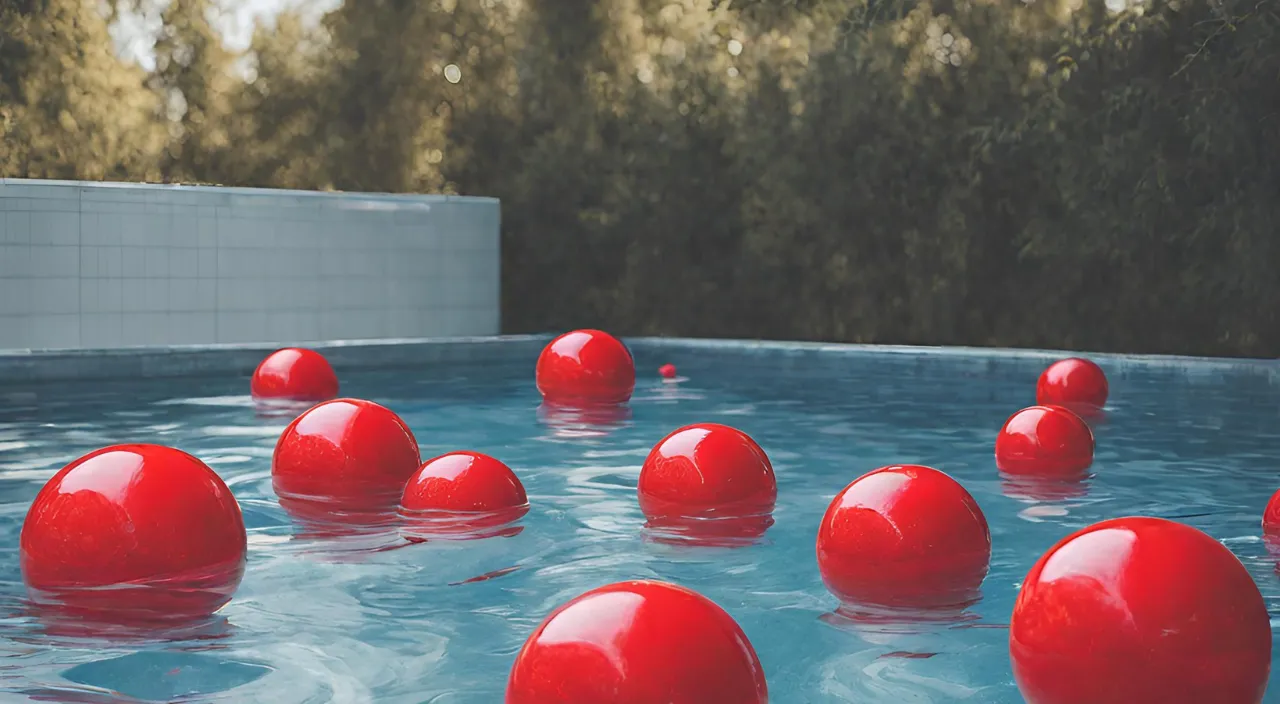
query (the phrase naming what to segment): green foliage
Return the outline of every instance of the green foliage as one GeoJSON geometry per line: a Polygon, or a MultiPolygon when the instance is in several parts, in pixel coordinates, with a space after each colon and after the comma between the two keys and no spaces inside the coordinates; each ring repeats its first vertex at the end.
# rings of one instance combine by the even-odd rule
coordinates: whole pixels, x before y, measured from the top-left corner
{"type": "Polygon", "coordinates": [[[40,178],[103,179],[147,179],[155,175],[161,144],[160,126],[153,118],[156,99],[146,88],[144,72],[117,59],[109,36],[107,23],[95,4],[78,0],[0,0],[0,126],[4,134],[0,147],[0,175],[40,178]]]}
{"type": "Polygon", "coordinates": [[[1118,12],[1097,0],[374,0],[346,3],[315,24],[288,14],[257,33],[246,57],[235,57],[216,40],[206,0],[172,0],[165,11],[151,76],[111,55],[106,19],[86,0],[0,0],[0,172],[6,175],[152,178],[285,187],[477,193],[503,199],[504,319],[513,332],[598,324],[623,333],[719,335],[881,342],[1034,346],[1244,355],[1280,355],[1277,230],[1280,209],[1280,12],[1270,0],[1149,0],[1118,12]]]}

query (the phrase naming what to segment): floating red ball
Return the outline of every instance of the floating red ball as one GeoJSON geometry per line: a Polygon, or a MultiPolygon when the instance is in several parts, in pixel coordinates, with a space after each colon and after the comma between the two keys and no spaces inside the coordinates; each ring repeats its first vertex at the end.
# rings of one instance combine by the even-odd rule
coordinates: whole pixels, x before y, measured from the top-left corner
{"type": "Polygon", "coordinates": [[[630,400],[635,384],[634,359],[621,341],[607,333],[597,330],[578,330],[558,336],[544,348],[538,359],[536,367],[536,386],[547,401],[563,403],[622,403],[630,400]]]}
{"type": "Polygon", "coordinates": [[[401,501],[401,513],[405,521],[402,533],[410,539],[424,539],[443,536],[487,537],[492,529],[512,523],[527,514],[529,506],[525,489],[515,473],[505,464],[490,456],[476,452],[458,451],[427,460],[406,484],[401,501]]]}
{"type": "Polygon", "coordinates": [[[1099,409],[1105,405],[1109,392],[1108,382],[1105,374],[1097,364],[1089,360],[1080,358],[1069,358],[1053,363],[1040,376],[1037,385],[1037,405],[1056,405],[1070,407],[1079,407],[1084,410],[1099,409]]]}
{"type": "Polygon", "coordinates": [[[997,435],[995,453],[997,468],[1006,473],[1062,476],[1079,475],[1092,465],[1095,445],[1094,436],[1088,424],[1074,412],[1059,406],[1033,406],[1019,411],[1009,418],[997,435]]]}
{"type": "Polygon", "coordinates": [[[1016,601],[1010,625],[1010,649],[1016,683],[1028,704],[1205,704],[1260,704],[1269,676],[1272,642],[1268,612],[1258,588],[1241,562],[1222,543],[1189,526],[1163,519],[1132,517],[1105,521],[1080,530],[1053,546],[1029,571],[1016,601]]]}
{"type": "Polygon", "coordinates": [[[285,348],[271,354],[259,364],[251,379],[251,395],[259,399],[279,399],[305,401],[322,401],[337,397],[339,390],[339,382],[334,370],[324,356],[313,350],[298,348],[285,348]]]}
{"type": "Polygon", "coordinates": [[[1280,558],[1280,489],[1271,496],[1265,509],[1262,522],[1263,531],[1265,542],[1270,552],[1280,558]]]}
{"type": "Polygon", "coordinates": [[[700,423],[681,428],[669,434],[652,449],[643,463],[638,482],[640,509],[651,519],[667,516],[739,516],[771,513],[776,503],[777,487],[774,472],[766,453],[750,436],[738,429],[715,423],[700,423]]]}
{"type": "Polygon", "coordinates": [[[370,401],[354,399],[337,399],[318,404],[297,417],[282,433],[275,448],[271,466],[273,486],[285,507],[317,503],[322,514],[334,509],[356,513],[367,511],[374,514],[397,507],[406,483],[419,468],[421,460],[417,443],[411,431],[401,418],[389,409],[370,401]]]}
{"type": "Polygon", "coordinates": [[[821,521],[817,541],[817,560],[822,578],[829,590],[843,602],[850,605],[916,609],[958,608],[973,603],[989,568],[991,545],[988,523],[975,500],[958,482],[939,470],[914,464],[879,468],[855,480],[834,498],[821,521]]]}
{"type": "Polygon", "coordinates": [[[20,538],[20,567],[36,602],[106,615],[114,619],[187,618],[209,615],[229,602],[244,573],[247,535],[238,503],[222,479],[199,459],[177,449],[155,445],[133,444],[107,447],[82,456],[55,474],[37,495],[25,519],[20,538]]]}
{"type": "Polygon", "coordinates": [[[675,379],[677,376],[677,368],[672,364],[667,363],[659,367],[658,372],[663,379],[675,379]]]}
{"type": "Polygon", "coordinates": [[[506,690],[506,704],[764,704],[768,701],[767,685],[759,659],[740,627],[725,611],[704,596],[683,587],[655,581],[630,581],[605,586],[585,593],[553,611],[531,635],[517,655],[506,690]]]}

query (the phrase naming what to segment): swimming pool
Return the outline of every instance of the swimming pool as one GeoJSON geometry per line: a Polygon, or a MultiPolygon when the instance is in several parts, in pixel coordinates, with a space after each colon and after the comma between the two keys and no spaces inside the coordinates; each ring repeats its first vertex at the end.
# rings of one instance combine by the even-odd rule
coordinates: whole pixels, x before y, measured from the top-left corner
{"type": "MultiPolygon", "coordinates": [[[[919,350],[632,340],[640,377],[628,417],[576,419],[541,410],[531,375],[537,348],[520,347],[486,362],[358,371],[341,369],[343,395],[367,398],[397,411],[415,432],[424,458],[459,448],[488,452],[510,464],[528,489],[531,509],[515,537],[378,550],[398,541],[391,534],[327,539],[300,535],[271,492],[270,455],[287,418],[259,415],[249,398],[247,375],[138,381],[84,381],[0,389],[0,654],[0,701],[150,701],[459,703],[500,701],[514,654],[548,611],[589,588],[624,579],[657,578],[692,587],[722,605],[743,627],[764,664],[772,702],[1021,702],[1010,673],[1006,628],[1019,582],[1045,549],[1076,528],[1110,517],[1137,514],[1177,518],[1226,542],[1248,567],[1271,607],[1280,587],[1258,533],[1262,508],[1277,486],[1280,373],[1274,363],[1099,357],[1112,382],[1108,415],[1096,425],[1095,475],[1083,495],[1037,501],[1035,489],[1003,482],[991,454],[996,431],[1013,411],[1033,403],[1036,376],[1054,355],[956,350],[919,350]],[[99,446],[127,441],[156,442],[194,452],[222,475],[241,502],[251,543],[247,574],[235,598],[212,624],[166,637],[86,633],[28,615],[17,560],[18,535],[26,508],[44,481],[62,465],[99,446]],[[828,618],[837,604],[822,585],[813,556],[818,523],[832,496],[864,471],[894,463],[922,463],[950,472],[975,496],[990,523],[994,552],[980,601],[963,622],[931,626],[855,626],[828,618]],[[765,541],[755,546],[717,549],[663,544],[647,539],[635,492],[640,464],[654,443],[679,425],[717,421],[746,430],[769,453],[777,475],[779,500],[765,541]],[[682,381],[664,383],[653,370],[666,361],[678,365],[682,381]]],[[[1266,702],[1280,702],[1280,689],[1272,687],[1266,702]]]]}

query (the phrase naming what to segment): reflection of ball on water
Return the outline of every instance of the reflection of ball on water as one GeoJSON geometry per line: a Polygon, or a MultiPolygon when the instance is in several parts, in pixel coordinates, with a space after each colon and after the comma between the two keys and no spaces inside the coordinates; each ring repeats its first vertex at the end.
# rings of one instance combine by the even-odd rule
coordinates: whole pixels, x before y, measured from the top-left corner
{"type": "Polygon", "coordinates": [[[975,500],[958,482],[939,470],[914,464],[879,468],[855,480],[834,498],[821,521],[817,541],[817,559],[822,579],[830,591],[847,604],[912,608],[947,608],[963,606],[973,602],[990,565],[991,545],[988,523],[975,500]]]}
{"type": "Polygon", "coordinates": [[[135,444],[103,448],[79,458],[53,476],[36,497],[26,517],[19,542],[22,573],[37,602],[96,612],[112,618],[182,618],[208,615],[227,603],[241,580],[246,559],[246,533],[239,505],[221,478],[197,458],[176,449],[155,445],[135,444]]]}
{"type": "Polygon", "coordinates": [[[404,421],[392,411],[373,402],[355,399],[337,399],[316,405],[295,419],[282,433],[274,451],[271,468],[273,487],[282,500],[311,501],[350,510],[393,509],[397,506],[406,482],[420,467],[418,443],[404,421]]]}
{"type": "Polygon", "coordinates": [[[1272,644],[1269,616],[1260,592],[1242,563],[1220,542],[1189,526],[1163,519],[1138,517],[1108,520],[1079,530],[1052,547],[1030,570],[1018,595],[1010,625],[1010,649],[1016,683],[1028,704],[1142,704],[1260,704],[1268,681],[1272,644]]]}
{"type": "Polygon", "coordinates": [[[536,368],[536,385],[546,401],[558,403],[622,403],[630,400],[635,384],[635,370],[633,358],[621,341],[607,333],[597,330],[578,330],[558,336],[546,346],[538,358],[536,368]]]}
{"type": "Polygon", "coordinates": [[[1019,411],[1009,418],[998,434],[995,445],[995,455],[998,468],[1005,473],[1047,476],[1078,476],[1092,464],[1094,452],[1094,437],[1087,423],[1072,411],[1058,406],[1033,406],[1019,411]]]}
{"type": "Polygon", "coordinates": [[[1043,372],[1037,383],[1037,405],[1056,405],[1089,409],[1099,409],[1104,406],[1109,394],[1109,385],[1104,372],[1096,363],[1082,358],[1068,358],[1054,363],[1043,372]]]}
{"type": "Polygon", "coordinates": [[[336,374],[324,356],[312,350],[297,348],[287,348],[276,351],[263,360],[256,369],[251,380],[251,394],[258,399],[280,399],[310,401],[324,401],[338,396],[339,384],[336,374]]]}
{"type": "Polygon", "coordinates": [[[553,611],[531,635],[517,655],[508,682],[505,704],[764,704],[768,701],[767,686],[759,659],[739,625],[714,602],[686,588],[655,581],[631,581],[593,589],[553,611]]]}

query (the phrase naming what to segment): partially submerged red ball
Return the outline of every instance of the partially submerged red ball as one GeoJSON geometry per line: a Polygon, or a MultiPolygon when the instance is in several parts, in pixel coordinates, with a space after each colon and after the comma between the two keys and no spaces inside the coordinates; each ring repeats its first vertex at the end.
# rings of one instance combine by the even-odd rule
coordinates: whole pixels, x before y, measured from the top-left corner
{"type": "Polygon", "coordinates": [[[635,372],[634,361],[629,351],[621,341],[609,334],[598,330],[578,330],[561,335],[550,342],[539,356],[536,367],[536,385],[546,401],[562,403],[622,403],[630,400],[635,384],[635,372]]]}
{"type": "Polygon", "coordinates": [[[1089,360],[1081,358],[1067,358],[1054,363],[1044,370],[1037,383],[1037,405],[1058,405],[1074,408],[1078,407],[1085,411],[1103,408],[1109,395],[1109,385],[1105,374],[1097,364],[1089,360]]]}
{"type": "Polygon", "coordinates": [[[667,363],[659,367],[658,372],[663,379],[673,379],[677,377],[677,369],[674,364],[667,363]]]}
{"type": "Polygon", "coordinates": [[[321,401],[331,399],[338,395],[339,383],[335,372],[324,356],[314,350],[299,348],[285,348],[271,354],[259,364],[251,379],[251,395],[259,399],[275,399],[305,401],[321,401]]]}
{"type": "Polygon", "coordinates": [[[915,609],[958,608],[972,603],[988,570],[992,550],[988,524],[976,501],[958,482],[939,470],[917,465],[897,465],[877,469],[855,480],[836,496],[823,516],[817,539],[817,561],[823,581],[833,594],[849,605],[915,609]]]}
{"type": "Polygon", "coordinates": [[[552,612],[528,639],[516,657],[508,682],[505,704],[767,704],[767,685],[759,659],[741,628],[722,608],[694,591],[679,586],[655,581],[628,581],[588,591],[552,612]]]}
{"type": "Polygon", "coordinates": [[[162,619],[197,617],[211,614],[228,602],[241,580],[246,559],[247,535],[238,503],[222,479],[199,459],[179,450],[158,445],[134,444],[106,447],[79,458],[55,474],[39,492],[27,514],[20,537],[20,566],[35,602],[124,619],[162,619]]]}
{"type": "Polygon", "coordinates": [[[773,468],[765,452],[750,436],[738,429],[717,423],[700,423],[676,429],[653,447],[643,463],[638,482],[638,494],[642,511],[650,518],[667,515],[706,516],[772,512],[776,501],[777,487],[773,468]]]}
{"type": "Polygon", "coordinates": [[[1277,490],[1271,497],[1264,511],[1262,526],[1265,543],[1272,555],[1280,559],[1280,490],[1277,490]]]}
{"type": "Polygon", "coordinates": [[[442,536],[488,537],[490,529],[512,523],[526,514],[529,508],[526,492],[520,480],[508,466],[495,458],[478,452],[457,451],[426,461],[407,483],[401,499],[401,513],[405,523],[402,531],[409,539],[423,539],[442,536]]]}
{"type": "Polygon", "coordinates": [[[370,401],[355,399],[337,399],[316,405],[297,417],[282,433],[276,445],[271,467],[273,487],[287,509],[316,502],[326,514],[333,508],[352,513],[395,510],[406,484],[420,466],[419,448],[411,431],[401,418],[389,409],[370,401]]]}
{"type": "Polygon", "coordinates": [[[1260,704],[1268,681],[1273,637],[1263,596],[1243,565],[1223,544],[1194,528],[1165,519],[1134,517],[1104,521],[1071,534],[1043,555],[1024,580],[1010,622],[1010,649],[1015,679],[1027,704],[1205,704],[1260,704]]]}
{"type": "Polygon", "coordinates": [[[751,437],[736,428],[714,423],[700,423],[677,429],[655,445],[643,463],[638,482],[639,504],[648,521],[646,526],[660,534],[675,539],[710,539],[719,542],[758,539],[771,525],[777,494],[776,477],[766,453],[751,437]]]}
{"type": "Polygon", "coordinates": [[[1061,406],[1033,406],[1019,411],[1008,419],[996,437],[995,456],[998,468],[1006,473],[1063,476],[1079,475],[1092,465],[1095,443],[1093,434],[1088,424],[1075,413],[1061,406]]]}

